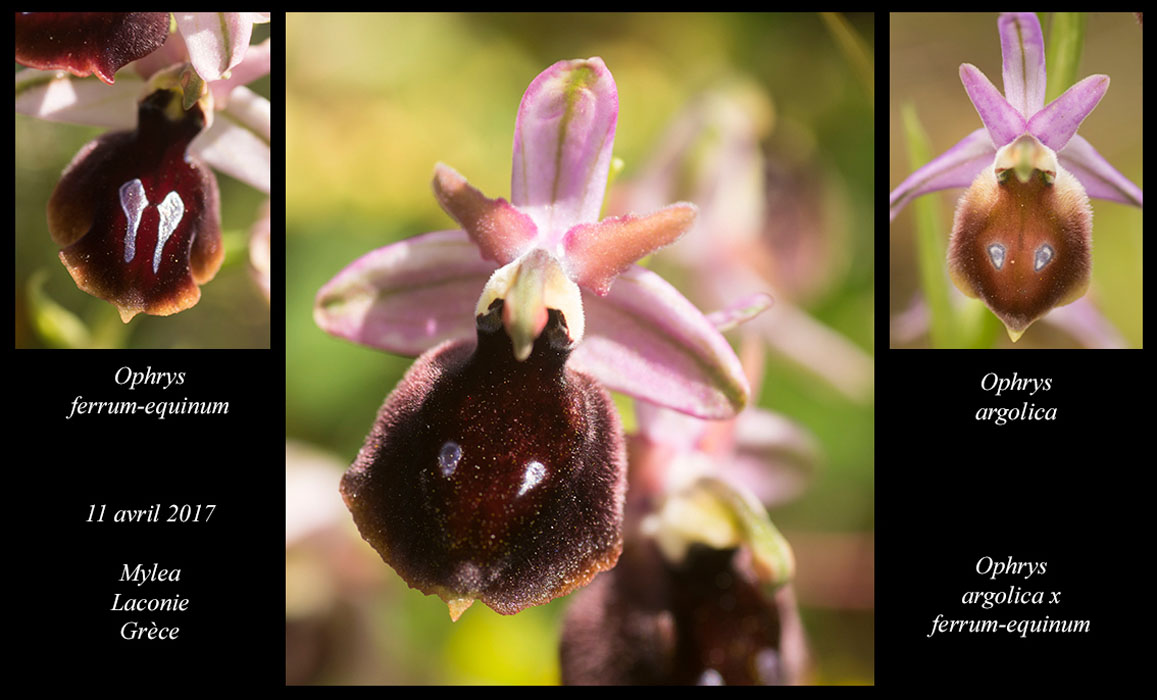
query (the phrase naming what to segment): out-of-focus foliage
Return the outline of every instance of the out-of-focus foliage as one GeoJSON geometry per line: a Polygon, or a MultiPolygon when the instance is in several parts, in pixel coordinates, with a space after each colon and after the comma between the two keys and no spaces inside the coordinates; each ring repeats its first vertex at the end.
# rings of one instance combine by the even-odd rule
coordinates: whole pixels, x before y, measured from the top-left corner
{"type": "MultiPolygon", "coordinates": [[[[972,63],[997,83],[1002,72],[997,13],[945,14],[890,14],[890,59],[889,188],[900,184],[912,171],[902,114],[905,105],[913,105],[929,138],[933,157],[940,154],[982,125],[959,79],[960,63],[972,63]]],[[[1119,171],[1142,188],[1142,29],[1133,13],[1089,13],[1085,18],[1084,44],[1075,74],[1077,80],[1093,74],[1108,74],[1112,82],[1104,98],[1081,126],[1080,133],[1119,171]]],[[[1093,198],[1093,282],[1085,299],[1113,326],[1124,346],[1142,346],[1142,209],[1093,198]]],[[[891,347],[927,347],[928,333],[920,333],[923,304],[917,262],[916,209],[909,206],[890,226],[890,315],[892,323],[891,347]]],[[[1048,314],[1014,345],[1004,333],[980,332],[997,347],[1082,347],[1081,343],[1050,322],[1069,307],[1063,307],[1048,314]]],[[[951,231],[954,206],[963,189],[951,189],[924,196],[941,200],[939,232],[946,244],[951,231]]],[[[1062,88],[1053,85],[1063,71],[1048,64],[1050,96],[1062,88]]],[[[979,303],[965,304],[956,289],[949,285],[952,298],[969,315],[979,303]]],[[[1051,14],[1040,15],[1047,46],[1052,39],[1051,14]]]]}
{"type": "MultiPolygon", "coordinates": [[[[354,458],[383,399],[412,361],[332,339],[313,325],[312,304],[317,290],[343,267],[371,249],[421,233],[455,226],[435,203],[430,184],[435,162],[447,162],[488,195],[509,197],[513,121],[524,89],[537,74],[557,60],[601,56],[613,73],[621,100],[615,154],[626,163],[609,192],[639,173],[678,113],[701,91],[739,76],[761,88],[774,105],[774,127],[760,146],[774,166],[779,154],[810,173],[825,213],[816,234],[835,242],[832,278],[797,304],[870,354],[873,341],[873,105],[854,37],[872,54],[873,17],[869,14],[833,24],[816,15],[604,14],[563,15],[473,14],[290,15],[287,21],[286,433],[290,438],[322,448],[333,457],[330,471],[335,498],[340,469],[354,458]],[[833,25],[853,32],[836,38],[833,25]]],[[[444,603],[411,590],[358,538],[346,512],[329,522],[365,560],[354,564],[306,541],[287,550],[287,591],[326,590],[331,604],[287,614],[287,681],[297,683],[557,683],[557,642],[567,597],[508,618],[476,605],[451,624],[444,603]]],[[[870,401],[853,401],[787,361],[770,359],[766,369],[760,403],[803,424],[817,436],[825,457],[819,475],[801,499],[770,513],[800,560],[797,590],[815,661],[814,683],[861,683],[873,681],[873,411],[870,401]]]]}

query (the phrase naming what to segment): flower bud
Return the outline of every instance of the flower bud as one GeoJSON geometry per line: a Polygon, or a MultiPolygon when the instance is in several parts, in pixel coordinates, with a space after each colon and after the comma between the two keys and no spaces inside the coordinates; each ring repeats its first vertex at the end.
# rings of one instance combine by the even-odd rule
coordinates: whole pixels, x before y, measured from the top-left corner
{"type": "Polygon", "coordinates": [[[553,308],[527,359],[518,361],[502,321],[502,299],[478,318],[477,344],[450,340],[419,358],[384,403],[363,448],[341,481],[341,492],[362,535],[411,587],[446,601],[455,620],[476,598],[502,614],[512,614],[569,593],[616,563],[620,552],[625,475],[625,453],[617,416],[608,394],[592,378],[564,366],[571,347],[563,314],[553,308]]]}
{"type": "Polygon", "coordinates": [[[982,170],[957,205],[948,256],[949,273],[956,286],[969,297],[979,298],[1001,319],[1013,341],[1017,341],[1026,329],[1051,309],[1077,300],[1086,292],[1091,276],[1092,214],[1087,195],[1079,181],[1059,165],[1054,152],[1028,133],[997,151],[994,167],[982,170]]]}
{"type": "Polygon", "coordinates": [[[572,685],[754,685],[774,685],[795,682],[793,666],[784,656],[784,629],[780,599],[758,580],[743,549],[715,549],[701,544],[693,545],[679,563],[669,562],[652,540],[629,539],[619,565],[579,594],[566,612],[560,647],[560,664],[563,684],[572,685]]]}

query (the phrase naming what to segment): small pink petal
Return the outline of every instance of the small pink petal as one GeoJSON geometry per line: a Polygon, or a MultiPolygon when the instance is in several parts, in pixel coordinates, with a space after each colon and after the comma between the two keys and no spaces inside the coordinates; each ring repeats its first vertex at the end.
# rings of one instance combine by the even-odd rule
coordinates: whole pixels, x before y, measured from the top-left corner
{"type": "Polygon", "coordinates": [[[1084,187],[1088,196],[1142,207],[1143,191],[1117,170],[1085,139],[1078,134],[1073,137],[1058,155],[1058,159],[1061,165],[1075,175],[1084,187]]]}
{"type": "Polygon", "coordinates": [[[733,417],[747,403],[750,389],[739,360],[728,343],[701,312],[658,274],[634,265],[623,273],[606,297],[585,296],[586,335],[568,362],[592,375],[609,388],[679,411],[706,419],[723,419],[733,417]]]}
{"type": "Polygon", "coordinates": [[[537,234],[537,229],[532,219],[503,199],[490,199],[468,183],[465,178],[448,166],[438,163],[435,168],[433,186],[435,195],[442,208],[461,225],[482,252],[482,256],[501,265],[510,263],[533,245],[537,234]]]}
{"type": "Polygon", "coordinates": [[[315,302],[314,317],[317,324],[329,334],[400,355],[416,356],[446,340],[474,336],[474,308],[478,295],[495,267],[480,257],[477,249],[465,232],[453,230],[428,233],[375,250],[356,260],[320,289],[315,302]]]}
{"type": "Polygon", "coordinates": [[[900,184],[890,195],[890,221],[913,199],[925,193],[956,187],[968,187],[983,168],[992,164],[995,152],[987,131],[982,128],[971,133],[950,149],[917,170],[900,184]]]}
{"type": "Polygon", "coordinates": [[[1004,94],[1009,103],[1026,118],[1036,113],[1044,104],[1046,85],[1045,55],[1042,31],[1038,18],[1034,13],[1003,13],[998,22],[1002,45],[1004,94]]]}
{"type": "Polygon", "coordinates": [[[1012,105],[1004,97],[982,72],[973,65],[965,63],[960,66],[960,77],[968,95],[988,131],[994,146],[998,148],[1010,142],[1025,132],[1025,117],[1012,105]]]}
{"type": "Polygon", "coordinates": [[[545,241],[548,248],[565,232],[577,224],[597,221],[605,194],[618,111],[617,88],[609,70],[599,57],[583,60],[560,61],[538,75],[528,87],[520,103],[514,137],[511,197],[513,204],[531,214],[543,235],[555,239],[545,241]]]}
{"type": "Polygon", "coordinates": [[[568,231],[562,241],[565,262],[569,276],[581,285],[603,296],[607,294],[615,278],[633,263],[680,238],[693,223],[697,210],[693,204],[677,203],[645,216],[625,216],[606,219],[597,223],[577,225],[568,231]]]}
{"type": "Polygon", "coordinates": [[[1081,123],[1095,108],[1107,91],[1110,80],[1108,75],[1093,75],[1082,80],[1071,87],[1055,100],[1031,117],[1026,128],[1043,143],[1055,151],[1063,149],[1076,133],[1081,123]]]}

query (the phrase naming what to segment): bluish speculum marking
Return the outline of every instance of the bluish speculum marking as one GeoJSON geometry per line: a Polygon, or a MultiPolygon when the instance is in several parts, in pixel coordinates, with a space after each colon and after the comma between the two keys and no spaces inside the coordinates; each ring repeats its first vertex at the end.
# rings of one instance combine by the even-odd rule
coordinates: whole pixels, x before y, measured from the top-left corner
{"type": "Polygon", "coordinates": [[[129,263],[135,256],[135,244],[137,232],[143,211],[148,203],[141,179],[134,179],[125,183],[120,187],[119,194],[120,203],[126,217],[126,232],[124,240],[124,262],[129,263]]]}
{"type": "Polygon", "coordinates": [[[462,456],[462,451],[459,445],[452,440],[443,444],[438,457],[438,464],[443,476],[448,477],[452,475],[458,464],[462,456]]]}
{"type": "Polygon", "coordinates": [[[1052,261],[1054,254],[1052,247],[1047,244],[1042,244],[1037,250],[1035,254],[1034,265],[1034,270],[1039,271],[1052,261]]]}
{"type": "Polygon", "coordinates": [[[988,246],[987,251],[992,263],[997,270],[1001,269],[1004,263],[1005,257],[1005,249],[1003,245],[994,243],[988,246]]]}
{"type": "Polygon", "coordinates": [[[527,464],[519,490],[517,495],[520,496],[541,482],[546,472],[545,466],[540,461],[532,461],[527,464]]]}
{"type": "Polygon", "coordinates": [[[153,259],[153,268],[154,274],[158,271],[164,245],[176,229],[184,214],[184,207],[183,202],[177,193],[174,191],[169,193],[157,207],[159,215],[158,237],[153,259]]]}

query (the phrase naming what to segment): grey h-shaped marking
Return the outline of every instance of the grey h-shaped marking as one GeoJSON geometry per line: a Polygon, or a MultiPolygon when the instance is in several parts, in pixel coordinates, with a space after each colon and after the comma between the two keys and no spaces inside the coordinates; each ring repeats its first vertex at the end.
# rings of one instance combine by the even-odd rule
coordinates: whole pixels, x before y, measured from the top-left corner
{"type": "MultiPolygon", "coordinates": [[[[141,179],[134,179],[123,184],[119,191],[120,203],[126,216],[127,228],[125,237],[124,262],[132,262],[136,252],[136,236],[144,210],[149,204],[141,179]]],[[[183,201],[175,191],[170,191],[157,207],[159,218],[157,240],[153,257],[153,271],[155,275],[158,271],[164,246],[175,230],[183,217],[184,211],[183,201]]]]}

